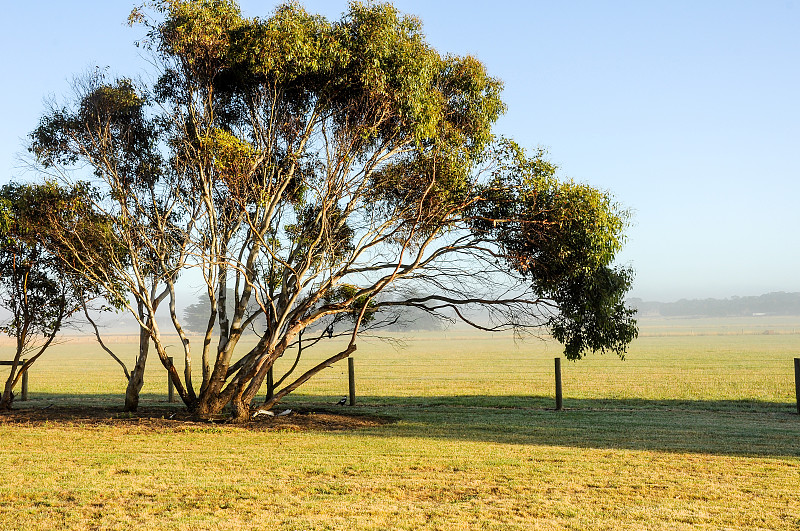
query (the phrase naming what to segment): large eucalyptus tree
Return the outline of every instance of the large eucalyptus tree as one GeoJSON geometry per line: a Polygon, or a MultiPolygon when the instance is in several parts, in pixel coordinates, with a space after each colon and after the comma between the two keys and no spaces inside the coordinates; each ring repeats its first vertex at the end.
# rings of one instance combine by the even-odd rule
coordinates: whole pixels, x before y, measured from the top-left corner
{"type": "Polygon", "coordinates": [[[329,21],[292,3],[281,6],[268,18],[245,18],[232,0],[161,0],[148,11],[135,11],[130,18],[150,30],[144,42],[161,71],[150,88],[125,79],[91,78],[80,87],[77,101],[48,113],[33,134],[31,148],[44,168],[67,179],[86,178],[85,167],[101,194],[92,207],[114,221],[112,232],[121,249],[118,259],[95,255],[78,233],[62,239],[84,263],[75,268],[97,283],[121,282],[133,299],[129,304],[188,407],[200,416],[213,415],[230,403],[235,420],[248,420],[255,395],[278,357],[302,351],[302,342],[347,336],[342,350],[303,373],[276,378],[283,383],[262,407],[270,407],[322,369],[354,353],[360,332],[392,321],[395,309],[409,307],[490,330],[550,331],[565,344],[568,357],[578,358],[587,350],[611,350],[622,355],[637,329],[622,299],[630,283],[630,272],[611,267],[623,239],[626,215],[607,194],[585,185],[559,181],[542,151],[528,155],[511,141],[494,138],[491,127],[504,111],[500,84],[476,58],[442,55],[427,44],[418,19],[400,14],[392,5],[354,2],[339,21],[329,21]],[[208,304],[207,324],[198,349],[182,327],[174,289],[180,274],[204,279],[208,304]],[[175,332],[181,337],[186,368],[182,377],[169,362],[162,333],[152,316],[165,298],[169,303],[175,332]],[[240,352],[242,333],[256,322],[260,339],[240,352]],[[192,383],[195,350],[200,350],[202,378],[198,389],[192,383]],[[114,276],[104,276],[94,261],[113,266],[114,276]]]}

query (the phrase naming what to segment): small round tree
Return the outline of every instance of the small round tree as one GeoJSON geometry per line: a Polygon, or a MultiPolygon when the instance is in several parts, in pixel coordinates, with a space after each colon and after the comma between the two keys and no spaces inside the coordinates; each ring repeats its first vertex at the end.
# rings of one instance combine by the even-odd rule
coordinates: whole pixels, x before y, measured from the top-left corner
{"type": "Polygon", "coordinates": [[[78,275],[47,246],[43,235],[52,219],[60,218],[64,227],[75,205],[84,204],[85,188],[81,186],[63,188],[51,182],[38,185],[10,183],[0,187],[0,307],[8,313],[8,317],[0,327],[1,331],[15,340],[11,369],[0,397],[0,409],[11,409],[14,397],[13,390],[29,367],[51,346],[68,319],[83,306],[85,299],[96,296],[94,288],[86,283],[82,276],[78,275]]]}

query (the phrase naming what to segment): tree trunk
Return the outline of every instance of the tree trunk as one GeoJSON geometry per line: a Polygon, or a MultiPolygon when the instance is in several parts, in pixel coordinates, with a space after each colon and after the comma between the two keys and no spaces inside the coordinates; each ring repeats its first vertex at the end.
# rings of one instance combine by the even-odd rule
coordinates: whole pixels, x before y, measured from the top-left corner
{"type": "Polygon", "coordinates": [[[242,391],[238,391],[231,400],[231,420],[235,423],[245,423],[250,421],[250,402],[244,400],[242,391]]]}
{"type": "Polygon", "coordinates": [[[20,361],[23,342],[18,340],[17,345],[17,349],[14,360],[15,364],[11,366],[10,373],[6,381],[0,402],[0,410],[8,410],[12,409],[13,399],[14,401],[14,395],[12,391],[15,383],[20,361]]]}
{"type": "Polygon", "coordinates": [[[22,364],[18,360],[18,365],[12,366],[11,371],[6,381],[2,395],[0,398],[0,410],[6,411],[12,409],[13,403],[15,396],[13,392],[13,389],[16,383],[19,379],[19,369],[22,364]]]}
{"type": "Polygon", "coordinates": [[[15,373],[14,367],[12,367],[12,370],[5,384],[3,393],[0,399],[0,410],[8,410],[12,409],[12,405],[14,397],[12,390],[14,381],[15,373]]]}
{"type": "Polygon", "coordinates": [[[10,390],[6,389],[0,399],[0,411],[7,411],[12,409],[12,405],[14,397],[13,393],[10,390]]]}
{"type": "Polygon", "coordinates": [[[129,412],[134,412],[138,410],[139,395],[144,383],[144,373],[147,357],[149,351],[150,335],[146,328],[140,326],[140,341],[139,352],[136,363],[131,372],[126,390],[124,411],[129,412]]]}
{"type": "Polygon", "coordinates": [[[197,405],[194,411],[195,416],[200,419],[207,420],[213,416],[220,413],[224,408],[227,402],[217,396],[212,396],[202,400],[198,400],[197,405]]]}

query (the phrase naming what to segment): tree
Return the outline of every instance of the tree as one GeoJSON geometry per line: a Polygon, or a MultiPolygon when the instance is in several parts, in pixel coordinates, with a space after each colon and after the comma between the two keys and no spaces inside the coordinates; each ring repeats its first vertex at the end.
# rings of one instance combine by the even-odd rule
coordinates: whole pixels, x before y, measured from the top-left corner
{"type": "Polygon", "coordinates": [[[1,327],[0,331],[15,339],[13,364],[0,398],[0,409],[11,409],[14,397],[13,390],[25,372],[52,344],[68,318],[82,306],[88,288],[79,279],[71,276],[64,264],[43,245],[40,238],[40,221],[54,210],[66,210],[82,197],[81,188],[63,189],[52,183],[38,185],[9,183],[0,188],[0,306],[11,315],[1,327]]]}
{"type": "Polygon", "coordinates": [[[186,249],[172,225],[175,216],[174,205],[178,199],[166,185],[161,172],[170,171],[156,145],[160,129],[157,121],[146,116],[147,99],[139,95],[133,83],[127,78],[105,85],[102,72],[97,71],[76,82],[76,90],[82,95],[76,109],[52,109],[33,134],[34,144],[31,148],[40,159],[45,170],[55,170],[55,177],[65,178],[61,172],[72,165],[85,163],[94,169],[94,182],[102,193],[89,198],[90,211],[80,213],[79,220],[88,220],[94,217],[105,221],[101,229],[89,222],[77,230],[57,219],[50,220],[46,234],[49,247],[58,253],[74,274],[83,276],[86,282],[107,294],[121,306],[126,306],[140,325],[139,351],[133,368],[126,376],[128,380],[125,397],[125,411],[137,411],[150,344],[151,335],[155,334],[155,312],[170,293],[169,287],[177,276],[186,249]]]}
{"type": "MultiPolygon", "coordinates": [[[[244,18],[233,0],[163,0],[155,3],[153,14],[137,9],[130,17],[150,29],[144,42],[162,71],[153,87],[136,86],[128,79],[95,79],[81,87],[75,103],[49,112],[32,135],[31,149],[43,166],[70,180],[70,168],[90,167],[101,196],[92,207],[113,221],[113,232],[131,261],[109,260],[135,302],[130,305],[187,406],[200,417],[214,415],[230,403],[235,420],[248,420],[253,400],[277,358],[342,333],[350,339],[340,352],[286,382],[261,407],[269,408],[321,370],[354,353],[360,333],[389,322],[386,313],[403,307],[462,320],[482,330],[552,331],[567,342],[567,356],[578,359],[585,351],[609,349],[621,354],[635,333],[635,323],[618,298],[629,286],[630,272],[610,269],[622,241],[627,215],[607,194],[583,185],[560,181],[540,150],[530,156],[511,141],[494,138],[492,125],[502,113],[501,84],[473,57],[442,56],[426,43],[419,20],[401,14],[389,4],[353,3],[339,22],[312,15],[293,2],[279,7],[270,18],[244,18]],[[192,345],[174,308],[178,275],[204,279],[208,307],[202,345],[202,383],[199,391],[192,388],[192,345]],[[173,325],[182,342],[186,369],[182,378],[169,361],[154,313],[161,296],[169,299],[173,325]],[[237,352],[242,333],[262,318],[257,346],[237,352]]],[[[75,241],[72,245],[88,266],[98,258],[75,241]]],[[[95,274],[90,280],[107,285],[107,278],[95,274]]]]}

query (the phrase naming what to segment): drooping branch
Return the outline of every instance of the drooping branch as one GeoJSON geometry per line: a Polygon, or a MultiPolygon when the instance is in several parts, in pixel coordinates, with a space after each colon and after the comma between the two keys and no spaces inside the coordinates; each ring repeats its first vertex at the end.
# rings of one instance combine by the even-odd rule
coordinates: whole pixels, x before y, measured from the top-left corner
{"type": "Polygon", "coordinates": [[[98,343],[105,352],[120,365],[124,373],[126,380],[130,381],[131,377],[126,365],[112,350],[108,348],[102,338],[97,324],[91,317],[86,304],[84,300],[82,306],[85,317],[92,327],[93,330],[98,343]]]}

